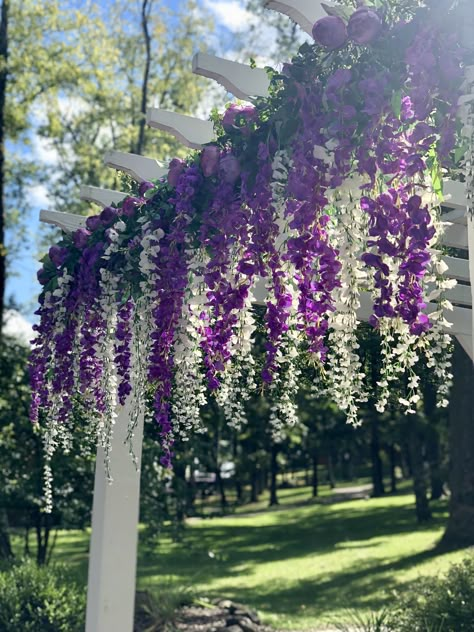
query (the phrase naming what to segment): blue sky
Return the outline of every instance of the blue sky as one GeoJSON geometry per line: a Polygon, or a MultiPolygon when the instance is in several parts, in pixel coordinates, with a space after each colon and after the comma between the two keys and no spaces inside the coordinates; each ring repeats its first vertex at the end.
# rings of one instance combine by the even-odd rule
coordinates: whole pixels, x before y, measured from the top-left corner
{"type": "MultiPolygon", "coordinates": [[[[31,322],[35,319],[33,313],[36,308],[36,299],[39,287],[36,280],[36,273],[39,267],[37,260],[39,252],[38,235],[48,230],[39,224],[39,211],[43,208],[52,208],[47,196],[47,188],[42,185],[34,185],[29,191],[30,209],[27,213],[26,220],[26,237],[21,241],[18,254],[15,258],[14,265],[15,274],[10,276],[7,282],[7,299],[12,298],[19,307],[23,315],[31,322]]],[[[199,0],[201,4],[214,16],[216,28],[214,33],[210,36],[210,42],[214,42],[221,55],[233,58],[233,54],[231,48],[236,36],[244,34],[249,25],[250,20],[256,19],[244,9],[244,0],[199,0]]],[[[41,163],[54,164],[55,156],[49,147],[37,138],[33,138],[32,147],[28,149],[36,160],[41,163]]],[[[168,5],[172,8],[179,6],[179,0],[166,0],[168,5]]],[[[80,7],[84,3],[79,0],[75,4],[80,7]]],[[[53,240],[53,233],[51,229],[51,239],[53,240]]]]}

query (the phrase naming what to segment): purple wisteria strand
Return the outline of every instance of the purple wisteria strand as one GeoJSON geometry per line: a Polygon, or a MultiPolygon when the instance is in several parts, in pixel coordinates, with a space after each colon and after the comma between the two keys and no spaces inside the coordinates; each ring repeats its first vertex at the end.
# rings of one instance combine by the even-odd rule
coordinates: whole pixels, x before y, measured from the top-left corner
{"type": "Polygon", "coordinates": [[[390,387],[404,378],[407,394],[398,400],[405,412],[416,412],[420,398],[417,364],[423,354],[440,384],[438,405],[446,405],[451,374],[447,355],[450,304],[445,293],[451,289],[442,257],[434,250],[440,231],[441,179],[453,164],[459,96],[464,89],[461,111],[468,149],[464,165],[469,207],[474,197],[474,74],[467,70],[463,89],[461,50],[453,35],[443,32],[443,23],[431,19],[431,10],[417,9],[409,20],[397,22],[383,1],[379,10],[361,5],[351,14],[329,15],[313,25],[314,46],[306,48],[272,80],[269,99],[257,99],[254,105],[231,105],[216,124],[216,140],[184,160],[173,158],[166,180],[142,184],[116,208],[108,207],[49,251],[39,276],[44,288],[40,301],[38,335],[32,358],[32,420],[45,422],[46,504],[51,507],[51,458],[58,445],[69,451],[74,437],[75,399],[91,409],[89,434],[104,450],[108,477],[112,428],[121,405],[130,410],[127,436],[133,458],[133,433],[151,395],[162,451],[161,464],[170,467],[175,444],[205,430],[199,415],[209,389],[221,407],[228,424],[238,427],[245,423],[245,404],[260,379],[271,402],[269,419],[276,441],[285,437],[285,425],[297,422],[296,400],[304,365],[328,375],[326,392],[357,426],[357,410],[367,399],[356,334],[362,314],[380,335],[382,371],[378,382],[378,411],[386,409],[390,387]],[[258,316],[255,301],[264,308],[265,352],[261,376],[257,376],[253,347],[258,316]]]}
{"type": "Polygon", "coordinates": [[[175,331],[182,313],[183,304],[189,269],[188,240],[187,228],[194,214],[194,198],[202,180],[202,174],[197,167],[191,166],[184,169],[178,176],[175,190],[170,199],[176,213],[168,225],[158,226],[163,229],[164,235],[159,245],[159,250],[152,260],[154,265],[155,283],[155,299],[152,309],[152,330],[150,334],[152,341],[148,362],[148,377],[155,386],[154,401],[154,418],[158,425],[163,455],[160,460],[165,467],[169,467],[171,463],[174,434],[171,416],[171,401],[174,363],[172,353],[175,337],[175,331]]]}

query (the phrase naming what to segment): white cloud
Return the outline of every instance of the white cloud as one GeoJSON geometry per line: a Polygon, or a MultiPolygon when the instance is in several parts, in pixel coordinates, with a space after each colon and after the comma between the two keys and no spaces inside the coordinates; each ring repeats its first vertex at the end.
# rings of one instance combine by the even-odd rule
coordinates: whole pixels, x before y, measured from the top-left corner
{"type": "Polygon", "coordinates": [[[204,4],[209,10],[213,12],[220,24],[229,30],[234,33],[239,33],[249,28],[250,25],[256,22],[256,16],[244,8],[239,0],[205,0],[204,4]]]}
{"type": "Polygon", "coordinates": [[[3,333],[8,336],[14,337],[28,345],[34,336],[34,332],[32,326],[20,313],[15,310],[6,310],[5,315],[3,333]]]}
{"type": "Polygon", "coordinates": [[[44,165],[50,166],[54,166],[58,164],[59,160],[58,154],[56,150],[48,140],[35,134],[32,139],[32,150],[38,162],[44,165]]]}
{"type": "Polygon", "coordinates": [[[48,190],[46,186],[42,184],[39,184],[29,187],[28,192],[28,196],[31,206],[35,208],[47,208],[50,203],[48,196],[48,190]]]}

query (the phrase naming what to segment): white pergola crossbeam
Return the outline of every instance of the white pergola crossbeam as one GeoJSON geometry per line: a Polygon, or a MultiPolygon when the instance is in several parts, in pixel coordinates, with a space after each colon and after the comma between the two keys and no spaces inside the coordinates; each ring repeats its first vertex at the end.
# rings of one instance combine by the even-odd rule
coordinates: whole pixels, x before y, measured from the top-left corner
{"type": "Polygon", "coordinates": [[[119,192],[109,189],[105,189],[97,187],[82,185],[80,189],[80,198],[83,200],[92,202],[102,207],[109,206],[113,204],[117,204],[123,200],[127,195],[125,192],[119,192]]]}
{"type": "Polygon", "coordinates": [[[83,216],[74,214],[60,212],[45,210],[40,210],[40,221],[61,228],[64,232],[69,233],[76,231],[79,228],[85,226],[86,220],[87,218],[83,216]]]}
{"type": "Polygon", "coordinates": [[[264,97],[268,96],[268,90],[270,82],[265,70],[258,68],[253,68],[244,64],[231,61],[205,53],[199,52],[194,55],[192,62],[192,73],[202,76],[213,79],[222,86],[230,93],[240,99],[247,100],[252,97],[264,97]]]}
{"type": "Polygon", "coordinates": [[[128,174],[137,182],[150,181],[156,180],[167,175],[168,169],[156,160],[142,156],[134,154],[115,151],[111,151],[105,154],[104,163],[105,165],[128,174]]]}
{"type": "Polygon", "coordinates": [[[205,144],[210,143],[215,138],[213,124],[212,122],[181,114],[155,108],[149,108],[147,111],[147,124],[151,127],[165,131],[172,134],[182,143],[186,146],[195,149],[199,149],[205,144]]]}
{"type": "Polygon", "coordinates": [[[468,236],[466,227],[459,223],[447,222],[444,233],[441,239],[442,244],[449,247],[466,250],[468,247],[468,236]]]}
{"type": "MultiPolygon", "coordinates": [[[[264,0],[264,7],[274,10],[289,17],[303,29],[307,34],[312,35],[312,27],[317,20],[328,15],[319,0],[264,0]]],[[[323,3],[328,7],[332,6],[330,2],[323,3]]]]}

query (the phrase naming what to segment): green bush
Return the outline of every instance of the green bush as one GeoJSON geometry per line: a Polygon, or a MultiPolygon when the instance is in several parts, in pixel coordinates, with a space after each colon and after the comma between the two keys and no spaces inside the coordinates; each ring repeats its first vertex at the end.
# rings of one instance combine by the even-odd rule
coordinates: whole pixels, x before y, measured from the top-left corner
{"type": "Polygon", "coordinates": [[[469,557],[459,564],[451,566],[446,576],[421,580],[412,588],[408,596],[402,597],[399,603],[395,607],[389,620],[388,629],[394,632],[474,632],[474,557],[469,557]]]}
{"type": "Polygon", "coordinates": [[[12,566],[0,574],[0,632],[83,632],[85,624],[85,595],[83,590],[78,589],[76,585],[69,580],[66,573],[62,567],[37,567],[32,561],[26,561],[12,566]]]}

